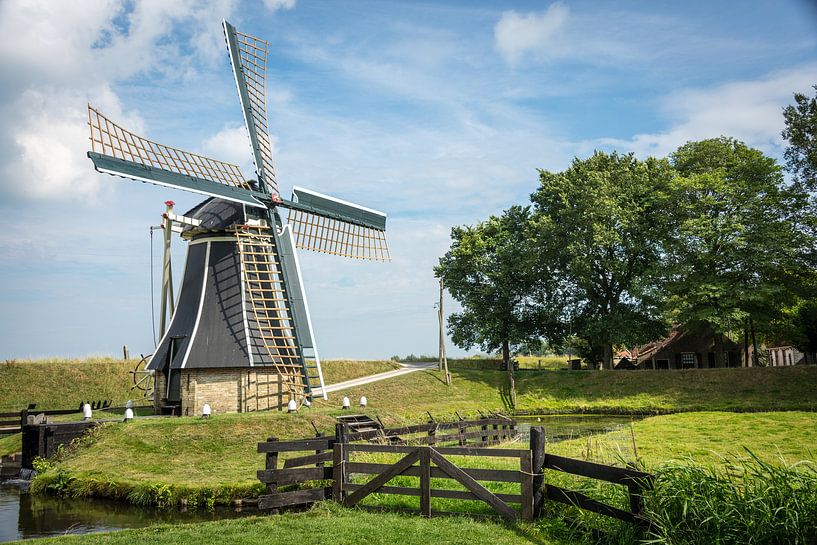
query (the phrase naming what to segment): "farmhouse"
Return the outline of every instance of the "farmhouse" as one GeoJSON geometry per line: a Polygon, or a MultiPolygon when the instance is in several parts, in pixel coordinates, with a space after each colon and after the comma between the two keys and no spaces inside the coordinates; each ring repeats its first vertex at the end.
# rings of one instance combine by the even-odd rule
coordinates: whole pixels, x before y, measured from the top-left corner
{"type": "Polygon", "coordinates": [[[740,348],[736,343],[720,333],[716,333],[711,326],[701,325],[689,327],[675,325],[667,337],[652,342],[632,350],[637,367],[641,369],[675,369],[698,368],[712,368],[717,367],[716,348],[720,342],[723,352],[723,365],[730,367],[740,367],[740,348]]]}

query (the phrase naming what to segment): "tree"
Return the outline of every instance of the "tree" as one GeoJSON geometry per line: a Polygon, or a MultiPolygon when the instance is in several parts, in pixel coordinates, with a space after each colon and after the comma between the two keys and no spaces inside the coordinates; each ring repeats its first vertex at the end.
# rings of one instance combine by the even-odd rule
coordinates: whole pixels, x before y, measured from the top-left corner
{"type": "Polygon", "coordinates": [[[533,234],[540,270],[546,270],[558,280],[558,290],[569,302],[561,317],[563,334],[568,323],[588,348],[584,355],[602,361],[602,368],[612,367],[612,347],[619,344],[632,345],[649,341],[666,331],[666,324],[660,313],[663,245],[668,236],[670,207],[667,191],[672,175],[668,161],[650,158],[642,162],[630,154],[596,152],[586,160],[575,159],[568,169],[558,174],[540,170],[540,187],[531,197],[534,207],[533,234]]]}
{"type": "Polygon", "coordinates": [[[535,302],[536,279],[529,242],[529,207],[513,206],[498,217],[492,216],[486,221],[473,226],[454,227],[451,234],[452,244],[450,250],[440,259],[434,275],[443,279],[446,288],[455,300],[461,304],[462,311],[449,315],[448,328],[454,343],[464,350],[478,345],[483,350],[491,352],[501,349],[503,361],[507,368],[511,403],[515,406],[515,381],[510,356],[511,348],[534,341],[536,333],[535,314],[540,311],[535,302]]]}
{"type": "Polygon", "coordinates": [[[803,353],[817,353],[817,299],[811,299],[802,302],[797,308],[793,321],[795,330],[794,341],[795,346],[803,353]]]}
{"type": "MultiPolygon", "coordinates": [[[[817,191],[817,97],[810,98],[800,93],[794,93],[795,105],[788,105],[783,111],[785,126],[781,136],[789,142],[784,155],[786,162],[787,168],[793,175],[802,188],[811,191],[817,191]]],[[[817,84],[813,87],[817,91],[817,84]]]]}
{"type": "MultiPolygon", "coordinates": [[[[748,326],[754,335],[755,324],[765,327],[780,316],[784,308],[793,304],[808,272],[804,262],[809,239],[790,218],[798,215],[803,202],[802,193],[785,185],[780,167],[774,159],[731,138],[722,137],[684,144],[670,157],[678,176],[673,180],[672,201],[677,208],[678,222],[668,249],[668,269],[671,273],[669,306],[675,319],[682,322],[707,322],[720,332],[735,328],[737,324],[748,326]]],[[[716,362],[722,366],[722,348],[716,347],[716,362]]]]}

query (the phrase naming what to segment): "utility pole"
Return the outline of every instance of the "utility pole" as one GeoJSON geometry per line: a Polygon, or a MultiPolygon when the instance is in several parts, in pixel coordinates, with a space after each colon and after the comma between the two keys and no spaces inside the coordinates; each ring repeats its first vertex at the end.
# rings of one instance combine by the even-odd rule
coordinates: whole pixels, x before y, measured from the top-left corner
{"type": "Polygon", "coordinates": [[[444,283],[442,278],[440,278],[439,285],[440,289],[439,296],[438,310],[439,330],[439,371],[444,373],[446,384],[450,386],[451,382],[451,377],[448,370],[445,348],[444,319],[443,301],[444,295],[444,283]]]}
{"type": "Polygon", "coordinates": [[[166,321],[167,317],[171,317],[175,311],[175,301],[173,293],[173,286],[170,248],[171,244],[172,227],[173,223],[171,217],[173,211],[174,201],[165,201],[166,210],[163,216],[164,244],[163,267],[160,324],[160,336],[164,336],[166,329],[166,321]]]}

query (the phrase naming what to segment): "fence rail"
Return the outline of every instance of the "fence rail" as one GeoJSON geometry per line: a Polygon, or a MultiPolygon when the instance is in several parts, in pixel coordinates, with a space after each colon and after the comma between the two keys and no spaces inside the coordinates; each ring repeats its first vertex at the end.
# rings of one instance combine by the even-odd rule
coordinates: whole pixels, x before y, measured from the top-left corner
{"type": "Polygon", "coordinates": [[[280,441],[274,438],[258,445],[258,452],[266,455],[266,468],[258,472],[258,479],[267,486],[267,493],[259,498],[259,508],[273,510],[332,498],[346,506],[355,506],[372,493],[401,495],[420,498],[420,513],[427,516],[432,516],[431,498],[473,500],[484,502],[506,520],[533,519],[540,516],[545,501],[554,501],[640,525],[650,523],[643,513],[643,492],[653,487],[653,475],[632,469],[609,466],[545,453],[545,434],[541,427],[532,427],[528,449],[487,448],[478,444],[450,446],[429,445],[421,441],[409,444],[406,435],[456,429],[459,433],[436,436],[438,440],[449,435],[458,442],[467,441],[471,432],[461,432],[469,427],[477,426],[490,437],[495,432],[515,432],[516,423],[502,418],[467,421],[431,423],[379,431],[400,431],[402,444],[355,443],[351,441],[371,440],[378,437],[371,432],[350,433],[348,424],[338,423],[334,437],[317,436],[313,438],[280,441]],[[606,504],[577,491],[569,490],[544,482],[548,471],[567,473],[627,487],[629,496],[629,510],[606,504]],[[460,467],[450,460],[451,456],[514,458],[519,460],[518,469],[505,469],[460,467]],[[395,463],[353,460],[355,453],[391,454],[400,457],[395,463]],[[519,484],[519,493],[491,492],[481,482],[493,482],[519,484]],[[458,482],[465,490],[431,488],[431,479],[448,479],[458,482]],[[419,486],[397,486],[387,484],[398,475],[419,478],[419,486]],[[279,491],[279,487],[298,485],[302,488],[307,483],[312,483],[312,488],[279,491]],[[371,475],[367,482],[353,482],[352,475],[371,475]],[[288,457],[279,468],[280,453],[296,453],[288,457]],[[508,504],[520,505],[518,509],[508,504]]]}
{"type": "Polygon", "coordinates": [[[356,432],[350,432],[348,437],[349,441],[373,441],[390,444],[435,445],[441,445],[452,443],[462,446],[469,444],[481,446],[493,445],[516,436],[516,424],[513,420],[502,418],[484,418],[477,420],[463,420],[448,422],[440,422],[432,421],[422,424],[390,428],[385,428],[356,432]]]}

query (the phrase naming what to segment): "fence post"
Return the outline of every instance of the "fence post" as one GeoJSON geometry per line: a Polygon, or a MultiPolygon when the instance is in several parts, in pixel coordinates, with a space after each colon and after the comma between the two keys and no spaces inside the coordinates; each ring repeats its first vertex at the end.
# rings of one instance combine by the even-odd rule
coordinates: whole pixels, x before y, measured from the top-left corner
{"type": "Polygon", "coordinates": [[[436,422],[432,420],[429,421],[428,440],[428,445],[432,446],[436,445],[436,422]]]}
{"type": "Polygon", "coordinates": [[[420,507],[421,515],[431,517],[431,497],[430,480],[431,476],[430,457],[430,447],[419,447],[420,477],[420,507]]]}
{"type": "Polygon", "coordinates": [[[545,436],[543,428],[539,426],[535,426],[530,428],[530,449],[532,452],[532,473],[536,475],[533,479],[532,483],[533,493],[533,517],[538,518],[541,514],[544,497],[543,485],[544,487],[544,477],[543,473],[545,462],[545,436]]]}
{"type": "Polygon", "coordinates": [[[520,474],[521,496],[521,518],[524,520],[533,520],[534,516],[534,494],[532,452],[533,451],[529,450],[522,453],[520,457],[520,474]]]}
{"type": "MultiPolygon", "coordinates": [[[[278,452],[267,452],[265,459],[265,470],[273,470],[277,469],[278,457],[278,452]]],[[[275,494],[278,492],[277,483],[272,482],[267,484],[267,492],[270,494],[275,494]]],[[[266,442],[274,442],[279,439],[276,437],[269,437],[266,442]]],[[[272,509],[271,514],[278,514],[278,509],[272,509]]]]}
{"type": "MultiPolygon", "coordinates": [[[[321,438],[325,436],[326,435],[322,432],[316,432],[315,438],[321,438]]],[[[325,466],[324,462],[317,462],[315,467],[323,467],[325,466]]],[[[315,453],[317,454],[321,454],[326,451],[318,449],[315,453]]]]}
{"type": "Polygon", "coordinates": [[[335,502],[342,503],[343,501],[343,485],[346,479],[347,471],[346,472],[347,467],[344,461],[346,456],[345,449],[345,444],[340,442],[336,442],[333,447],[333,490],[332,495],[335,502]]]}
{"type": "Polygon", "coordinates": [[[487,434],[488,426],[484,424],[480,427],[483,433],[481,440],[482,446],[485,446],[489,444],[489,438],[487,434]]]}
{"type": "Polygon", "coordinates": [[[458,426],[459,442],[459,446],[465,446],[467,442],[466,433],[466,427],[461,421],[458,426]]]}

